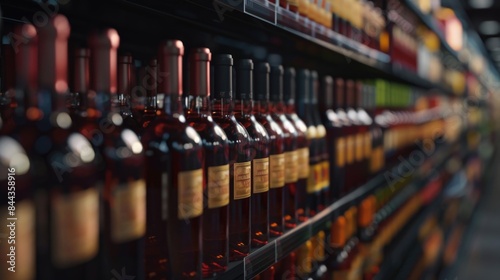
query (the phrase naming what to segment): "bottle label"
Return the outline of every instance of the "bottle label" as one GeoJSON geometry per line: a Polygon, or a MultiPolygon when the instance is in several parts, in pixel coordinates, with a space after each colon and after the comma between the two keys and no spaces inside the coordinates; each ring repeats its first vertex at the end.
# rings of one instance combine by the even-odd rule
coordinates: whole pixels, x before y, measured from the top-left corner
{"type": "Polygon", "coordinates": [[[299,0],[289,0],[287,1],[289,6],[295,6],[295,7],[299,6],[299,0]]]}
{"type": "Polygon", "coordinates": [[[113,193],[113,196],[111,210],[111,237],[114,243],[120,243],[140,238],[145,234],[146,222],[146,189],[144,180],[138,180],[118,186],[113,193]]]}
{"type": "Polygon", "coordinates": [[[291,152],[287,152],[284,154],[285,160],[285,183],[292,183],[297,181],[298,179],[298,151],[293,151],[291,152]]]}
{"type": "Polygon", "coordinates": [[[251,162],[253,162],[253,193],[258,193],[267,192],[269,189],[269,158],[265,158],[255,159],[251,162]]]}
{"type": "Polygon", "coordinates": [[[270,188],[279,188],[284,187],[285,181],[285,159],[284,154],[279,154],[277,155],[271,155],[270,158],[270,188]]]}
{"type": "Polygon", "coordinates": [[[196,170],[186,171],[179,172],[178,177],[178,219],[188,219],[200,216],[203,211],[203,172],[201,168],[196,170]]]}
{"type": "Polygon", "coordinates": [[[323,171],[323,167],[322,163],[319,163],[314,165],[314,169],[315,185],[316,186],[315,189],[316,191],[320,191],[324,186],[323,171]]]}
{"type": "Polygon", "coordinates": [[[328,161],[323,161],[322,164],[322,169],[323,175],[322,173],[323,185],[323,189],[325,189],[329,188],[330,182],[330,176],[329,172],[330,170],[330,166],[328,161]]]}
{"type": "Polygon", "coordinates": [[[229,185],[230,180],[229,165],[227,164],[225,165],[208,167],[208,182],[207,186],[208,190],[208,208],[216,208],[225,206],[229,204],[229,185]]]}
{"type": "Polygon", "coordinates": [[[233,174],[234,196],[234,200],[247,198],[251,196],[251,163],[249,160],[248,162],[236,163],[235,162],[233,166],[234,170],[233,174]]]}
{"type": "Polygon", "coordinates": [[[352,164],[354,160],[354,156],[355,150],[354,152],[355,141],[354,136],[348,136],[346,139],[346,164],[352,164]]]}
{"type": "Polygon", "coordinates": [[[298,171],[297,171],[299,180],[300,179],[307,179],[309,175],[309,148],[302,148],[297,151],[297,160],[298,164],[297,167],[298,171]]]}
{"type": "Polygon", "coordinates": [[[364,134],[358,133],[355,137],[355,158],[358,162],[363,160],[364,142],[364,134]]]}
{"type": "Polygon", "coordinates": [[[53,197],[51,219],[52,217],[52,225],[51,230],[53,243],[52,246],[52,261],[55,266],[59,268],[63,268],[88,261],[96,255],[98,250],[99,208],[99,197],[97,188],[93,187],[66,195],[67,194],[56,193],[53,197]]]}
{"type": "Polygon", "coordinates": [[[346,143],[345,138],[341,137],[337,139],[336,144],[336,150],[335,148],[336,154],[336,163],[337,167],[342,167],[345,165],[346,159],[346,143]]]}
{"type": "Polygon", "coordinates": [[[366,132],[364,138],[364,155],[365,159],[369,159],[371,155],[372,151],[372,139],[371,134],[370,132],[366,132]]]}
{"type": "Polygon", "coordinates": [[[316,166],[318,165],[313,164],[315,165],[310,165],[309,170],[309,174],[307,182],[307,191],[308,193],[312,193],[316,192],[317,188],[316,166]]]}
{"type": "MultiPolygon", "coordinates": [[[[13,239],[7,239],[7,234],[5,237],[5,241],[0,242],[0,260],[2,263],[0,273],[0,279],[12,279],[17,280],[34,279],[35,265],[35,209],[33,201],[25,199],[15,203],[16,211],[16,217],[18,218],[15,222],[15,243],[11,243],[13,239]],[[9,246],[15,246],[15,267],[9,264],[11,260],[8,254],[12,254],[9,246]],[[15,272],[13,273],[7,269],[11,267],[14,267],[15,272]]],[[[10,223],[7,218],[14,218],[14,216],[7,216],[8,212],[6,208],[0,216],[1,221],[7,221],[7,225],[8,227],[10,223]]],[[[12,231],[6,226],[7,231],[4,232],[12,231]]]]}
{"type": "Polygon", "coordinates": [[[317,130],[315,126],[309,126],[308,125],[306,134],[308,139],[311,140],[317,138],[317,130]]]}

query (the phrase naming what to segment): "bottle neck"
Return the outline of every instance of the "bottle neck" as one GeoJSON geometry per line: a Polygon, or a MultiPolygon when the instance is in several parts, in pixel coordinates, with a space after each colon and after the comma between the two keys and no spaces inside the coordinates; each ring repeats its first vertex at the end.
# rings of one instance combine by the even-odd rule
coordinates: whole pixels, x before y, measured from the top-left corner
{"type": "Polygon", "coordinates": [[[269,101],[263,100],[257,100],[259,101],[254,101],[254,104],[253,111],[255,115],[259,114],[261,115],[265,115],[269,114],[269,110],[270,104],[269,106],[269,101]]]}
{"type": "Polygon", "coordinates": [[[157,95],[163,99],[162,105],[162,109],[160,112],[160,116],[171,117],[177,117],[183,114],[183,112],[182,99],[180,94],[159,94],[157,95]]]}
{"type": "Polygon", "coordinates": [[[190,116],[198,116],[202,117],[211,116],[211,108],[210,103],[209,96],[197,96],[190,95],[186,98],[188,98],[188,102],[187,115],[190,116]]]}
{"type": "Polygon", "coordinates": [[[232,115],[233,115],[234,106],[232,100],[228,98],[216,98],[211,100],[212,116],[217,117],[228,117],[232,115]]]}
{"type": "Polygon", "coordinates": [[[269,109],[270,107],[270,112],[276,114],[284,114],[285,112],[285,106],[283,102],[282,101],[278,101],[276,102],[270,102],[269,109]]]}
{"type": "Polygon", "coordinates": [[[236,118],[243,117],[249,117],[253,114],[253,110],[254,104],[253,100],[234,100],[234,114],[236,118]]]}

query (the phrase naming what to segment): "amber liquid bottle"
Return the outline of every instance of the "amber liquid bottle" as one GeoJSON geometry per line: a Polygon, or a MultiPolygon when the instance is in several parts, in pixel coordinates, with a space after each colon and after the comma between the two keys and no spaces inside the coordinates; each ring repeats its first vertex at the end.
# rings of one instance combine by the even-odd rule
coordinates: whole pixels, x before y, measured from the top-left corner
{"type": "Polygon", "coordinates": [[[188,122],[201,136],[205,153],[204,177],[206,181],[206,187],[204,191],[203,236],[203,277],[213,277],[225,271],[228,263],[228,223],[230,192],[229,148],[227,136],[219,125],[215,123],[212,117],[210,99],[210,68],[211,54],[208,48],[197,48],[190,55],[190,100],[186,115],[188,122]]]}
{"type": "Polygon", "coordinates": [[[39,29],[39,83],[40,89],[38,93],[39,108],[43,115],[37,122],[38,134],[36,142],[43,147],[36,148],[36,153],[43,155],[46,161],[46,170],[50,175],[49,183],[39,182],[41,187],[46,187],[46,193],[39,192],[37,204],[37,219],[45,219],[43,225],[37,226],[38,234],[42,237],[36,242],[47,242],[49,253],[42,257],[50,260],[50,273],[42,275],[48,279],[95,279],[99,277],[99,269],[97,256],[99,249],[99,179],[95,164],[96,153],[87,139],[82,135],[72,129],[73,123],[66,105],[66,101],[68,89],[67,78],[67,42],[70,31],[69,23],[64,16],[58,15],[48,21],[46,25],[39,29]],[[47,233],[45,241],[43,235],[47,233]]]}
{"type": "Polygon", "coordinates": [[[361,163],[359,172],[359,179],[358,184],[361,185],[366,183],[369,178],[369,164],[372,152],[371,150],[372,146],[372,135],[370,129],[373,122],[371,117],[364,108],[368,105],[365,92],[367,89],[361,81],[356,81],[355,86],[355,104],[359,122],[360,122],[359,129],[361,139],[359,140],[361,147],[361,156],[361,163]]]}
{"type": "Polygon", "coordinates": [[[333,199],[339,199],[344,185],[345,167],[345,140],[342,134],[343,121],[338,116],[334,109],[334,79],[330,76],[324,76],[322,84],[322,95],[321,101],[319,104],[321,115],[326,131],[328,145],[327,147],[329,159],[329,169],[331,182],[330,189],[330,197],[333,199]]]}
{"type": "Polygon", "coordinates": [[[229,144],[230,181],[229,204],[229,261],[241,260],[248,255],[250,247],[250,212],[251,190],[252,160],[251,140],[244,126],[237,121],[233,113],[233,102],[232,98],[233,92],[233,61],[232,56],[228,54],[215,56],[213,61],[214,71],[214,90],[211,95],[212,103],[212,115],[214,120],[225,132],[228,138],[229,144]]]}
{"type": "Polygon", "coordinates": [[[143,273],[144,245],[144,239],[146,223],[146,189],[143,166],[144,162],[143,147],[138,136],[132,129],[127,127],[126,119],[132,116],[125,114],[120,100],[124,98],[123,94],[117,94],[117,51],[119,44],[119,36],[115,29],[106,29],[101,32],[92,34],[89,41],[92,62],[91,67],[91,93],[95,93],[94,104],[90,103],[88,107],[97,109],[99,115],[99,126],[104,142],[101,150],[106,166],[103,194],[104,220],[103,225],[104,245],[106,249],[105,256],[109,261],[104,274],[112,278],[114,274],[113,271],[120,271],[124,266],[130,275],[137,275],[141,280],[143,273]]]}
{"type": "Polygon", "coordinates": [[[158,88],[164,97],[162,109],[155,120],[151,122],[145,131],[142,140],[145,152],[146,188],[146,234],[145,273],[146,279],[201,279],[202,247],[201,241],[202,235],[203,192],[204,185],[203,178],[204,156],[202,146],[202,141],[197,132],[191,127],[187,125],[183,112],[182,101],[182,58],[184,54],[184,47],[181,41],[171,40],[161,44],[158,51],[159,69],[167,76],[159,83],[158,88]]]}
{"type": "Polygon", "coordinates": [[[307,182],[309,175],[309,142],[307,136],[307,127],[303,121],[298,116],[295,110],[296,80],[296,73],[294,68],[286,68],[284,75],[284,90],[283,94],[285,114],[287,118],[294,126],[297,132],[297,180],[295,192],[295,204],[297,224],[307,220],[306,212],[307,204],[307,182]]]}
{"type": "Polygon", "coordinates": [[[279,125],[273,119],[269,111],[270,108],[269,103],[269,77],[270,67],[268,63],[257,63],[255,71],[255,78],[254,82],[255,94],[254,114],[258,122],[262,124],[266,130],[269,136],[269,202],[269,229],[270,235],[274,237],[282,235],[284,230],[284,197],[285,175],[285,162],[283,132],[279,125]]]}
{"type": "Polygon", "coordinates": [[[285,106],[283,100],[283,78],[284,70],[282,66],[271,66],[270,77],[270,110],[273,120],[276,121],[282,130],[283,134],[285,156],[285,176],[284,199],[284,216],[285,228],[293,228],[296,226],[298,218],[298,214],[296,206],[297,195],[298,167],[298,142],[297,138],[298,134],[296,128],[288,119],[285,114],[285,106]]]}
{"type": "MultiPolygon", "coordinates": [[[[20,45],[16,53],[12,45],[7,45],[14,54],[10,59],[15,60],[15,67],[7,70],[15,73],[15,99],[16,106],[11,119],[14,126],[12,132],[6,133],[0,132],[0,167],[2,171],[0,175],[0,183],[4,186],[0,192],[1,198],[0,205],[5,211],[0,214],[0,218],[8,224],[15,221],[15,242],[16,252],[14,265],[26,267],[22,270],[16,269],[14,273],[7,269],[12,265],[10,258],[13,254],[9,247],[15,244],[6,235],[4,241],[0,242],[0,250],[5,253],[0,255],[0,279],[28,280],[35,279],[36,274],[35,267],[36,254],[35,243],[35,227],[36,217],[34,198],[34,192],[37,186],[35,183],[39,178],[36,173],[40,163],[43,159],[34,154],[34,143],[37,136],[34,124],[35,118],[30,116],[30,112],[39,112],[36,107],[37,71],[37,33],[35,27],[30,24],[24,24],[15,28],[14,33],[17,38],[22,38],[25,43],[20,45]],[[16,207],[15,211],[11,212],[12,206],[16,207]]],[[[6,227],[1,231],[7,234],[12,230],[6,227]]]]}
{"type": "Polygon", "coordinates": [[[354,157],[354,149],[352,140],[348,146],[347,142],[351,140],[349,133],[351,124],[344,109],[345,99],[344,93],[345,91],[345,83],[343,79],[339,78],[334,80],[334,96],[333,100],[334,104],[334,112],[338,120],[341,125],[340,130],[338,135],[339,139],[336,143],[335,151],[338,151],[337,156],[338,165],[344,168],[340,170],[342,178],[339,187],[339,195],[341,197],[348,193],[347,179],[348,171],[351,167],[354,157]]]}
{"type": "Polygon", "coordinates": [[[311,80],[310,84],[311,90],[310,92],[311,96],[311,111],[313,123],[316,127],[318,148],[319,172],[318,187],[320,194],[320,203],[318,209],[319,212],[332,202],[330,187],[330,175],[329,158],[327,148],[326,130],[321,120],[318,103],[319,87],[319,79],[317,71],[311,71],[311,80]]]}
{"type": "Polygon", "coordinates": [[[319,179],[321,170],[320,168],[319,145],[317,137],[317,131],[311,111],[310,75],[310,71],[306,69],[301,69],[298,71],[297,84],[297,99],[296,108],[298,116],[302,119],[307,127],[307,136],[309,143],[309,173],[307,183],[307,201],[306,216],[311,217],[315,215],[318,211],[320,202],[320,196],[319,179]]]}
{"type": "Polygon", "coordinates": [[[352,108],[354,100],[354,83],[350,80],[346,80],[344,89],[343,93],[344,95],[343,102],[343,111],[347,117],[349,124],[344,127],[344,134],[346,138],[346,165],[345,188],[347,192],[353,191],[357,185],[357,174],[360,165],[360,161],[357,155],[359,152],[357,143],[358,141],[358,127],[359,123],[356,111],[352,108]]]}
{"type": "MultiPolygon", "coordinates": [[[[123,120],[123,126],[132,130],[138,134],[142,133],[141,126],[137,120],[134,116],[131,109],[131,94],[133,85],[132,84],[132,67],[133,59],[131,55],[126,54],[118,56],[117,79],[117,92],[116,97],[112,101],[113,106],[119,109],[120,114],[123,120]]],[[[156,84],[156,79],[154,79],[154,84],[156,84]]],[[[156,68],[156,62],[155,65],[156,68]]]]}
{"type": "Polygon", "coordinates": [[[236,87],[234,105],[235,105],[234,114],[237,120],[244,126],[248,133],[251,140],[249,141],[250,149],[252,153],[252,174],[251,181],[252,185],[251,204],[251,247],[256,248],[267,244],[269,236],[269,216],[268,212],[269,182],[269,137],[264,127],[258,122],[253,114],[253,61],[248,59],[238,60],[236,67],[236,87]]]}

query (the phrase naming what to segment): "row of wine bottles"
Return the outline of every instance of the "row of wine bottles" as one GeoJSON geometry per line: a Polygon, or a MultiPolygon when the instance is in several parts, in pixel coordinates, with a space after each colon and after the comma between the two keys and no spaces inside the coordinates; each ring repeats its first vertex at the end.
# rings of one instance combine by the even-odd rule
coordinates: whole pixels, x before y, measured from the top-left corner
{"type": "MultiPolygon", "coordinates": [[[[442,126],[441,116],[430,110],[416,114],[407,110],[416,94],[402,90],[394,92],[386,103],[376,89],[380,81],[356,81],[324,76],[321,80],[317,72],[243,59],[234,61],[230,54],[212,55],[208,48],[193,49],[189,54],[189,92],[183,94],[182,73],[184,46],[179,40],[166,41],[159,46],[158,53],[145,70],[150,81],[143,111],[138,119],[130,107],[133,85],[131,55],[118,56],[119,36],[115,29],[106,29],[93,33],[88,39],[88,48],[79,48],[68,52],[69,24],[65,16],[59,15],[40,28],[27,24],[18,27],[10,37],[22,39],[22,44],[11,44],[14,63],[15,85],[3,94],[0,137],[1,183],[14,187],[2,190],[3,204],[1,214],[19,217],[15,263],[23,270],[13,275],[20,279],[109,279],[125,272],[140,279],[197,279],[217,276],[226,270],[230,261],[242,260],[254,248],[258,248],[316,214],[341,196],[355,189],[384,168],[385,163],[409,152],[412,141],[425,136],[419,131],[442,126]],[[72,63],[72,84],[67,83],[68,58],[72,63]]],[[[4,266],[12,258],[3,253],[0,257],[4,266]]],[[[1,242],[2,252],[11,247],[1,242]]]]}

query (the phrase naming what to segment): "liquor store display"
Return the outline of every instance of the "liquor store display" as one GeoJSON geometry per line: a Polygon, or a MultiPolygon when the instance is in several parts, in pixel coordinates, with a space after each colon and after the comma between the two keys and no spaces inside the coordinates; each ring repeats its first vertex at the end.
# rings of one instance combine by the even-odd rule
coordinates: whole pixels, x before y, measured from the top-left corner
{"type": "Polygon", "coordinates": [[[444,275],[450,263],[442,260],[450,245],[444,237],[468,220],[480,196],[483,187],[482,176],[488,166],[496,129],[496,74],[470,41],[460,45],[446,34],[450,18],[440,19],[444,36],[430,14],[421,10],[419,1],[317,1],[215,0],[211,4],[180,0],[167,3],[151,0],[140,3],[130,0],[107,3],[90,2],[5,4],[3,8],[0,95],[0,181],[3,187],[0,220],[16,219],[15,244],[0,238],[0,279],[201,279],[403,279],[411,275],[444,275]],[[151,23],[174,23],[180,29],[160,38],[149,36],[162,28],[151,23]],[[41,14],[48,15],[45,22],[18,20],[41,14]],[[236,31],[238,27],[256,31],[245,39],[236,31]],[[126,20],[130,12],[138,17],[137,26],[126,20]],[[89,15],[88,5],[97,5],[103,9],[89,15]],[[117,11],[117,18],[100,17],[108,11],[117,11]],[[460,50],[468,51],[470,62],[461,58],[460,50]],[[182,33],[180,41],[169,34],[182,33]]]}

